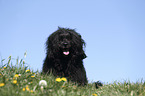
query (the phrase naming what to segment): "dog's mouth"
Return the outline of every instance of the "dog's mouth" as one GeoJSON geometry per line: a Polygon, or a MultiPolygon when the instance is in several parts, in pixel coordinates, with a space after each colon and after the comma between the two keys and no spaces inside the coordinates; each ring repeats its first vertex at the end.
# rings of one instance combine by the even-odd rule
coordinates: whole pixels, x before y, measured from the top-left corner
{"type": "Polygon", "coordinates": [[[70,52],[68,51],[64,51],[63,54],[67,56],[67,54],[68,56],[70,52]]]}

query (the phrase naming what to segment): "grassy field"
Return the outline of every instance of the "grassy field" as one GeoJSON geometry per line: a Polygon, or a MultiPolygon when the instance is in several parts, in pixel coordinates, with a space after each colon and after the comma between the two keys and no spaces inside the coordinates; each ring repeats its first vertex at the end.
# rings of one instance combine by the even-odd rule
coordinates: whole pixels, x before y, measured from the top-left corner
{"type": "Polygon", "coordinates": [[[132,83],[128,81],[124,81],[123,83],[117,82],[112,83],[114,84],[106,84],[100,88],[98,89],[95,88],[95,84],[91,83],[84,87],[77,86],[77,85],[67,81],[66,78],[65,78],[54,77],[50,75],[44,75],[37,71],[38,72],[33,72],[33,70],[27,68],[29,67],[25,66],[25,61],[22,59],[19,60],[19,58],[13,60],[11,56],[9,56],[8,59],[4,60],[6,59],[1,60],[0,69],[0,96],[145,96],[145,83],[142,79],[140,82],[132,83]],[[44,81],[44,83],[40,85],[39,83],[41,80],[45,80],[47,82],[47,86],[44,81]],[[13,61],[17,64],[13,64],[12,62],[13,61]]]}

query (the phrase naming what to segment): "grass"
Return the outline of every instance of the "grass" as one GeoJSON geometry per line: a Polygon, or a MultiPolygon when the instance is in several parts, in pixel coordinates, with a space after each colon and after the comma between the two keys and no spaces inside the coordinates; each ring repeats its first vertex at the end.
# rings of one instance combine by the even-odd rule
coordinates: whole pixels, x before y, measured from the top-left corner
{"type": "Polygon", "coordinates": [[[37,71],[35,72],[27,67],[25,61],[22,59],[19,60],[19,58],[15,59],[12,59],[12,58],[10,55],[9,57],[6,61],[5,59],[1,60],[0,71],[0,96],[145,96],[145,83],[142,79],[140,82],[132,83],[129,81],[125,81],[122,83],[113,81],[115,82],[112,84],[106,84],[102,87],[98,89],[95,89],[95,84],[91,83],[84,87],[77,86],[77,85],[70,82],[67,82],[66,78],[62,78],[54,77],[51,75],[45,75],[40,72],[37,71]],[[45,80],[47,82],[47,86],[40,86],[39,83],[41,80],[45,80]],[[14,65],[13,66],[12,61],[14,60],[16,64],[14,65]]]}

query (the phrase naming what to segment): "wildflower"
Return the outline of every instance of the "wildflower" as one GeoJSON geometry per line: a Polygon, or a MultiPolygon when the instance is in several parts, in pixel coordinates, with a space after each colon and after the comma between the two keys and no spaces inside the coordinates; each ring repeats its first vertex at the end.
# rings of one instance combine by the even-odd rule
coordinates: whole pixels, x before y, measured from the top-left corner
{"type": "Polygon", "coordinates": [[[33,90],[30,90],[31,93],[33,93],[33,90]]]}
{"type": "Polygon", "coordinates": [[[19,77],[18,73],[17,75],[16,73],[14,77],[19,77]]]}
{"type": "Polygon", "coordinates": [[[25,91],[27,89],[24,88],[21,90],[25,91]]]}
{"type": "Polygon", "coordinates": [[[0,87],[4,86],[5,84],[4,83],[0,83],[0,87]]]}
{"type": "Polygon", "coordinates": [[[6,68],[5,66],[4,69],[6,68]]]}
{"type": "Polygon", "coordinates": [[[26,72],[30,72],[29,68],[27,71],[26,69],[26,72]]]}
{"type": "Polygon", "coordinates": [[[27,88],[30,86],[26,85],[26,89],[27,88]]]}
{"type": "Polygon", "coordinates": [[[26,85],[26,90],[29,91],[30,91],[29,87],[30,86],[26,85]]]}
{"type": "Polygon", "coordinates": [[[99,96],[96,94],[92,94],[92,96],[99,96]]]}
{"type": "Polygon", "coordinates": [[[28,91],[30,91],[30,89],[28,88],[25,89],[28,91]]]}
{"type": "Polygon", "coordinates": [[[17,80],[13,80],[13,84],[17,84],[17,80]]]}
{"type": "Polygon", "coordinates": [[[60,78],[56,78],[57,83],[58,82],[61,82],[63,80],[60,78]]]}
{"type": "Polygon", "coordinates": [[[33,78],[36,76],[31,76],[33,78]]]}
{"type": "Polygon", "coordinates": [[[47,86],[47,82],[44,80],[42,80],[39,82],[39,86],[45,86],[46,87],[47,86]]]}
{"type": "Polygon", "coordinates": [[[60,79],[63,81],[67,81],[67,79],[63,77],[63,78],[60,79]]]}

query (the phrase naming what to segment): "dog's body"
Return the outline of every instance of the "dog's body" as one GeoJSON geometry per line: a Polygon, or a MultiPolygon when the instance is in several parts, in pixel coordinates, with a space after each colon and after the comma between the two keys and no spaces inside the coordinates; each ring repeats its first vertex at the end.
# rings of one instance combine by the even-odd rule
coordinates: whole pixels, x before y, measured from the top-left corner
{"type": "Polygon", "coordinates": [[[73,82],[77,83],[80,85],[85,85],[88,83],[86,75],[86,73],[85,69],[83,65],[83,59],[86,58],[86,54],[84,52],[83,47],[85,46],[85,42],[84,41],[81,37],[81,35],[76,32],[74,31],[76,30],[65,28],[58,28],[58,30],[53,33],[49,36],[47,41],[46,44],[47,50],[46,55],[47,55],[44,61],[43,68],[43,73],[48,73],[48,74],[52,73],[54,76],[65,77],[73,82]]]}

